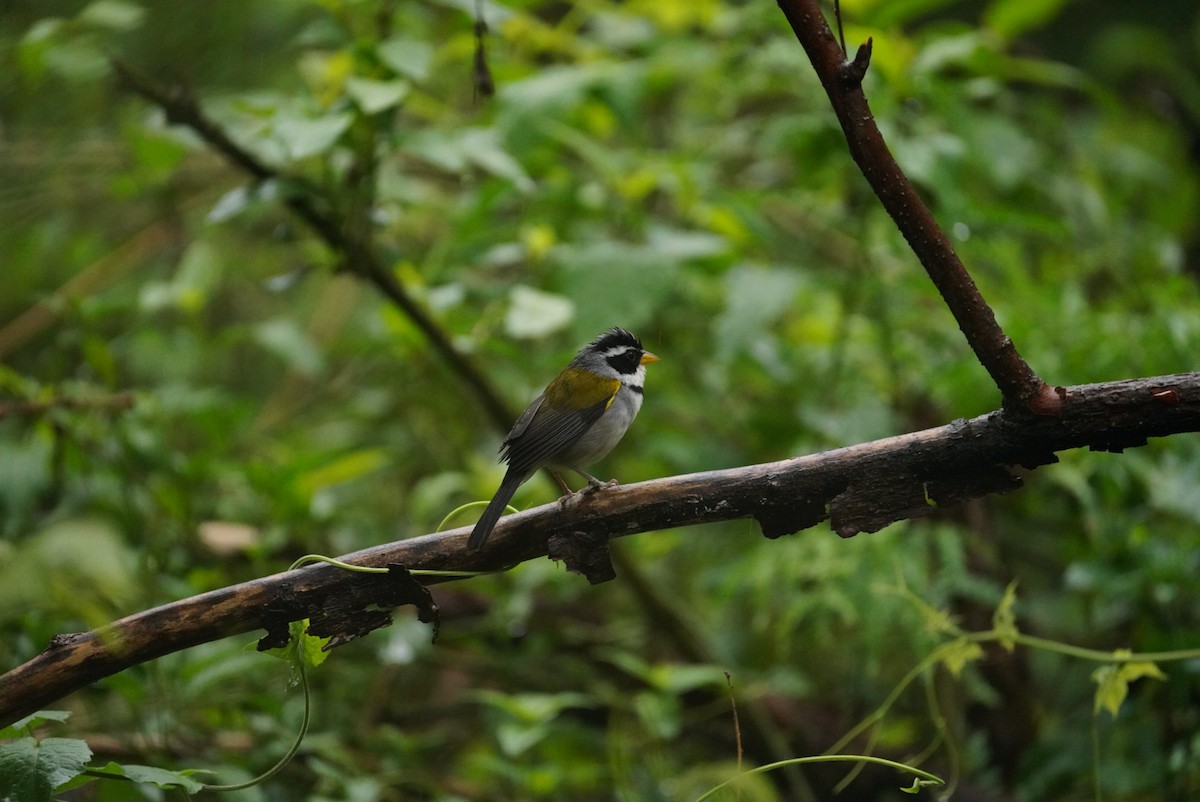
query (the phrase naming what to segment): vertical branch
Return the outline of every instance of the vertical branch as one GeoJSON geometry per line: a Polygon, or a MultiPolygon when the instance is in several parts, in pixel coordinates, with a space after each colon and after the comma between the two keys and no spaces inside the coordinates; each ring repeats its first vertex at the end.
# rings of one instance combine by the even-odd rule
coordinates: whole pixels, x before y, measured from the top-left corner
{"type": "Polygon", "coordinates": [[[955,318],[968,343],[1001,392],[1006,407],[1043,415],[1058,415],[1062,402],[1058,393],[1047,385],[1020,355],[1013,343],[1000,327],[992,311],[929,210],[895,160],[874,121],[861,86],[870,61],[872,40],[861,45],[853,61],[847,61],[816,0],[777,0],[780,7],[809,58],[829,98],[843,130],[851,154],[866,179],[924,267],[955,318]]]}

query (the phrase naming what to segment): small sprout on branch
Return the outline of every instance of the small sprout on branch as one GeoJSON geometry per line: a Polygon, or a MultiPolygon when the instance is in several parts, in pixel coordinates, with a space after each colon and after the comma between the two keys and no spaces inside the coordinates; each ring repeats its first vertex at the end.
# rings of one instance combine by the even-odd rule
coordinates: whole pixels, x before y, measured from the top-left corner
{"type": "Polygon", "coordinates": [[[839,69],[839,74],[845,88],[852,89],[860,86],[866,74],[870,63],[873,46],[873,38],[868,38],[866,42],[860,45],[853,61],[844,61],[839,69]]]}

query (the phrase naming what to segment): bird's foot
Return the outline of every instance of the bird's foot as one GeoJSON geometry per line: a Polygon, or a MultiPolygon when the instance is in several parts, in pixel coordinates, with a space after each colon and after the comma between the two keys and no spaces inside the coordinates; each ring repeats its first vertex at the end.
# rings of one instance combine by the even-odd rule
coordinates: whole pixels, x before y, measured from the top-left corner
{"type": "Polygon", "coordinates": [[[577,467],[572,469],[587,481],[587,485],[579,492],[584,495],[590,495],[599,490],[615,486],[619,483],[614,479],[604,482],[591,474],[577,467]]]}
{"type": "Polygon", "coordinates": [[[565,510],[578,504],[583,499],[583,491],[573,491],[562,495],[557,502],[559,508],[565,510]]]}
{"type": "Polygon", "coordinates": [[[598,491],[618,486],[619,482],[615,478],[603,483],[599,480],[591,481],[583,488],[579,492],[582,496],[590,495],[598,491]]]}
{"type": "Polygon", "coordinates": [[[619,482],[615,479],[604,482],[589,476],[589,483],[578,491],[570,492],[560,497],[558,501],[560,508],[565,509],[572,507],[579,503],[587,497],[599,491],[618,486],[619,482]]]}

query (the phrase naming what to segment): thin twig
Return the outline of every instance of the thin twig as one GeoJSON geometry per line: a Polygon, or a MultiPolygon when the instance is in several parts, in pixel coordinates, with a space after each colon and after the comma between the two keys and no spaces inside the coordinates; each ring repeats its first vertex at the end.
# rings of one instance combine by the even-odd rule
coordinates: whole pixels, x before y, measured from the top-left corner
{"type": "Polygon", "coordinates": [[[727,670],[724,673],[729,693],[736,748],[736,765],[740,774],[742,770],[744,754],[743,747],[741,729],[738,714],[736,695],[733,687],[731,675],[727,670]]]}
{"type": "Polygon", "coordinates": [[[840,5],[840,0],[834,0],[834,11],[837,27],[839,43],[844,57],[848,53],[845,40],[843,20],[840,5]]]}

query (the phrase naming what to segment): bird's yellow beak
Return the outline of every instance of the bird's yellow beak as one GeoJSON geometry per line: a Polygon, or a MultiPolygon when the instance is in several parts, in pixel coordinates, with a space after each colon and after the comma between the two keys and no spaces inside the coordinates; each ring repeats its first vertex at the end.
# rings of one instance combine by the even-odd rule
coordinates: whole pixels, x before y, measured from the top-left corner
{"type": "Polygon", "coordinates": [[[648,352],[644,352],[640,360],[640,364],[644,365],[660,361],[660,357],[652,353],[648,352]]]}

